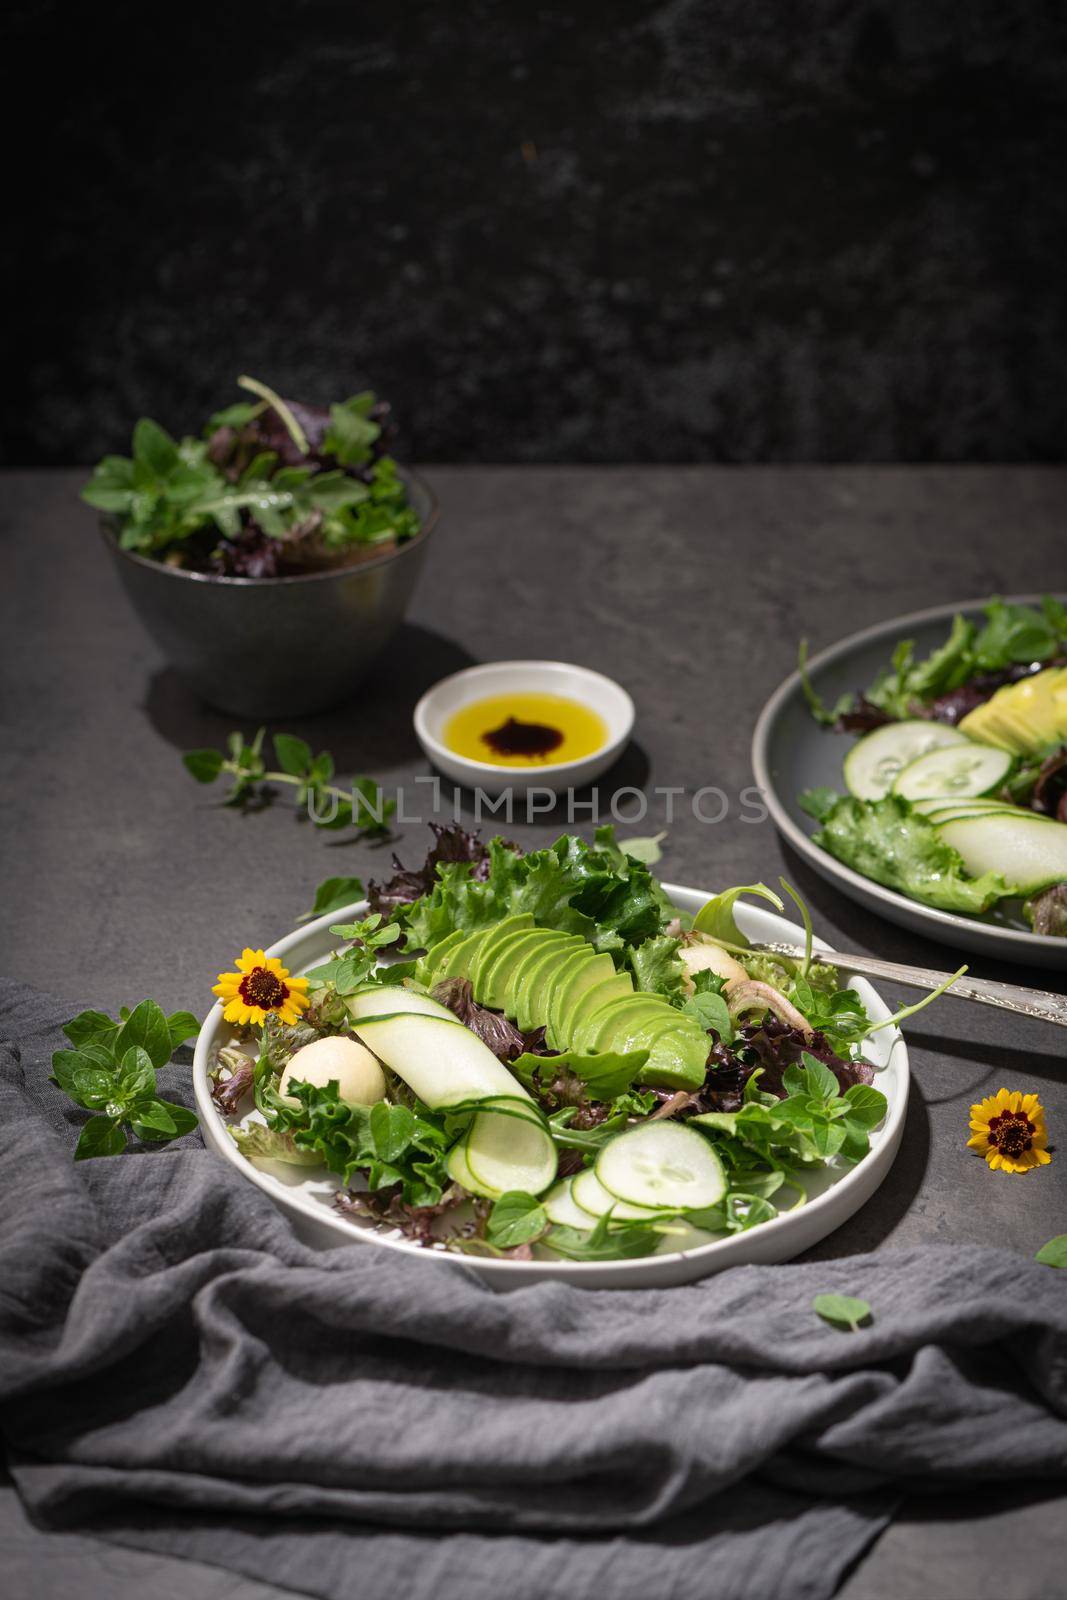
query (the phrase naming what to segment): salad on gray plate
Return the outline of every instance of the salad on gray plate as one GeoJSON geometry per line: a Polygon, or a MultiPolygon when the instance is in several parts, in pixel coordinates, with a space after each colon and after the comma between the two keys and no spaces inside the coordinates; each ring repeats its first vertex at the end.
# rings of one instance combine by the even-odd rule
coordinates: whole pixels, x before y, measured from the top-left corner
{"type": "Polygon", "coordinates": [[[754,951],[734,921],[737,897],[755,894],[782,908],[780,896],[763,884],[728,889],[710,899],[694,919],[680,916],[647,866],[600,828],[592,845],[571,834],[529,855],[500,837],[488,843],[455,826],[439,829],[425,864],[370,887],[369,915],[334,927],[341,948],[300,980],[279,965],[249,951],[226,1019],[238,1019],[213,1068],[213,1098],[237,1146],[250,1159],[325,1168],[341,1181],[334,1202],[339,1212],[435,1249],[523,1259],[618,1260],[689,1247],[754,1227],[806,1201],[812,1178],[843,1173],[864,1159],[888,1105],[863,1050],[872,1032],[899,1019],[872,1022],[859,995],[812,955],[811,925],[805,909],[806,955],[795,960],[754,951]],[[290,1019],[270,1010],[282,990],[290,1019]]]}
{"type": "Polygon", "coordinates": [[[809,706],[818,722],[834,731],[860,735],[843,757],[844,796],[827,787],[805,791],[799,804],[820,823],[814,841],[848,867],[921,903],[952,912],[976,915],[1016,902],[1023,925],[1040,934],[1067,937],[1067,607],[1048,595],[1039,608],[990,599],[981,625],[958,614],[945,641],[923,660],[915,660],[913,642],[903,639],[875,683],[827,708],[807,681],[804,646],[799,666],[809,706]]]}

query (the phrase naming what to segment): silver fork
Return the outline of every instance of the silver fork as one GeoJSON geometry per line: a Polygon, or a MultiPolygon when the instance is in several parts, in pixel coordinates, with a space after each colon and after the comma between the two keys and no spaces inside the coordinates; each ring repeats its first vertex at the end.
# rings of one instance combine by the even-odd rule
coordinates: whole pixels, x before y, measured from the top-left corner
{"type": "MultiPolygon", "coordinates": [[[[947,995],[999,1008],[1021,1015],[1067,1027],[1067,997],[1052,992],[973,977],[965,973],[946,991],[947,995]]],[[[851,973],[889,980],[911,988],[934,990],[946,982],[951,974],[934,970],[900,964],[868,956],[847,954],[814,948],[813,959],[851,973]]],[[[751,946],[751,950],[803,959],[805,948],[796,945],[770,942],[751,946]]]]}

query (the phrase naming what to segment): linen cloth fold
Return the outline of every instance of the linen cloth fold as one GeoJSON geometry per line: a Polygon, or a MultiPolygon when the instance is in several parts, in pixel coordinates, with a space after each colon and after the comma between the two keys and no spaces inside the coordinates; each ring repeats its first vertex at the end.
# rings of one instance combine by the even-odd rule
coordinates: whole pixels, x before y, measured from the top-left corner
{"type": "MultiPolygon", "coordinates": [[[[47,1079],[61,1023],[75,1009],[9,982],[0,989],[0,1419],[10,1469],[29,1513],[41,1524],[198,1559],[324,1597],[544,1600],[556,1594],[602,1600],[824,1598],[886,1523],[902,1492],[1028,1478],[1067,1479],[1067,1278],[1002,1250],[932,1247],[801,1266],[737,1268],[693,1286],[667,1290],[587,1291],[551,1282],[497,1295],[460,1262],[423,1261],[359,1245],[319,1253],[301,1244],[269,1199],[190,1136],[167,1148],[72,1164],[80,1113],[47,1079]],[[873,1324],[844,1334],[813,1315],[812,1296],[836,1290],[870,1302],[873,1324]]],[[[163,1093],[191,1104],[188,1066],[161,1073],[163,1093]]]]}

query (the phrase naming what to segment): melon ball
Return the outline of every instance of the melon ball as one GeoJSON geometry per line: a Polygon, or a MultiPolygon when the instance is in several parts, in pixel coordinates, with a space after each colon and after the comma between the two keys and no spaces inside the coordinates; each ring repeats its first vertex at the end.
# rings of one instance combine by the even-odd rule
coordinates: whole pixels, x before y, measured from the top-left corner
{"type": "Polygon", "coordinates": [[[727,982],[747,979],[747,972],[730,954],[712,942],[699,939],[680,948],[679,955],[685,969],[683,985],[687,992],[693,992],[692,976],[698,971],[709,970],[727,982]]]}
{"type": "Polygon", "coordinates": [[[359,1041],[349,1037],[331,1036],[316,1040],[300,1048],[290,1059],[284,1068],[278,1092],[293,1104],[300,1104],[296,1097],[288,1094],[289,1085],[294,1082],[306,1082],[322,1088],[332,1081],[337,1081],[339,1098],[346,1103],[365,1106],[373,1104],[385,1097],[387,1086],[383,1069],[371,1051],[359,1041]]]}

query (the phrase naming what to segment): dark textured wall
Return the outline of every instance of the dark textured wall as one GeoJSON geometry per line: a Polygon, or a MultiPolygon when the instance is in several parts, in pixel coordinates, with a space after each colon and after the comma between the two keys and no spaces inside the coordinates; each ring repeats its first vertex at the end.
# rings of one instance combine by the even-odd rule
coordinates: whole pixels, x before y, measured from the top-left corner
{"type": "Polygon", "coordinates": [[[121,445],[142,410],[178,429],[229,396],[232,376],[250,370],[297,397],[325,401],[372,382],[395,401],[412,451],[425,460],[829,460],[1064,459],[1067,438],[1066,187],[1067,9],[1062,0],[857,0],[613,0],[612,5],[402,0],[372,6],[340,0],[182,7],[17,5],[13,79],[48,61],[43,121],[13,164],[29,180],[29,219],[11,246],[15,340],[4,387],[6,460],[81,461],[121,445]]]}

